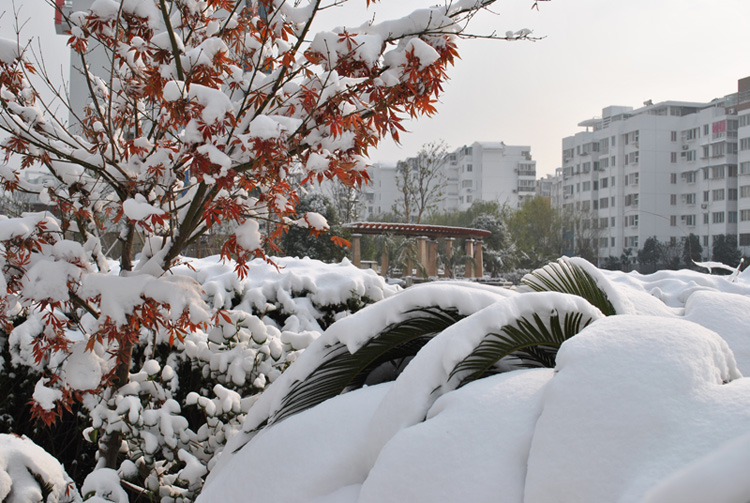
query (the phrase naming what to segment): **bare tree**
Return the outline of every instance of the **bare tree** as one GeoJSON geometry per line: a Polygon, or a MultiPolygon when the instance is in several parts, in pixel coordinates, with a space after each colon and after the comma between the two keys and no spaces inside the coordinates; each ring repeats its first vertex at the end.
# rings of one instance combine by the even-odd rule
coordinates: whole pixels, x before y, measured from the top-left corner
{"type": "Polygon", "coordinates": [[[396,182],[400,195],[394,210],[398,214],[402,216],[405,221],[410,222],[413,218],[416,223],[421,223],[423,217],[436,209],[445,197],[444,191],[447,184],[447,179],[444,171],[448,157],[447,146],[443,140],[424,144],[416,156],[398,163],[397,168],[396,182]]]}

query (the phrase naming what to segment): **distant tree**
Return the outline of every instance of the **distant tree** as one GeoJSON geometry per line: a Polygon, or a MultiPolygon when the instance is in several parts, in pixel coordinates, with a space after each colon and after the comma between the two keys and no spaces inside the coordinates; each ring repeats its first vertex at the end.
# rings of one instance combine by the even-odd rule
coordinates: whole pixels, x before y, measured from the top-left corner
{"type": "MultiPolygon", "coordinates": [[[[319,239],[316,235],[310,233],[308,229],[295,226],[289,228],[288,232],[282,236],[280,242],[281,248],[287,256],[307,257],[327,262],[337,261],[342,259],[346,254],[346,250],[330,240],[319,239]]],[[[324,217],[331,231],[339,235],[343,233],[336,211],[330,199],[321,193],[312,193],[301,197],[297,206],[297,211],[302,215],[312,212],[324,217]]]]}
{"type": "Polygon", "coordinates": [[[734,267],[738,266],[743,255],[738,248],[736,235],[730,234],[723,234],[715,236],[712,249],[712,260],[718,262],[734,267]]]}
{"type": "Polygon", "coordinates": [[[642,248],[637,253],[638,264],[655,266],[659,263],[661,256],[661,249],[662,245],[655,236],[647,238],[642,248]]]}
{"type": "Polygon", "coordinates": [[[561,227],[561,220],[559,214],[551,206],[549,199],[541,197],[536,197],[526,201],[521,208],[510,215],[508,221],[508,227],[519,256],[519,266],[527,268],[533,268],[560,257],[562,244],[561,227]]]}
{"type": "Polygon", "coordinates": [[[660,249],[660,263],[667,269],[679,269],[681,262],[681,254],[683,250],[681,244],[677,243],[675,239],[675,242],[663,243],[660,249]]]}
{"type": "Polygon", "coordinates": [[[620,260],[623,270],[630,271],[634,259],[633,252],[632,248],[624,248],[620,257],[620,260]]]}
{"type": "Polygon", "coordinates": [[[701,261],[703,249],[702,245],[700,243],[700,237],[690,232],[690,235],[682,239],[683,244],[682,259],[683,264],[690,268],[695,267],[693,263],[701,261]]]}
{"type": "Polygon", "coordinates": [[[612,270],[622,270],[622,261],[620,257],[612,256],[611,255],[605,259],[602,266],[603,269],[612,270]]]}
{"type": "Polygon", "coordinates": [[[601,234],[598,223],[598,218],[595,213],[590,211],[572,210],[559,213],[563,232],[567,239],[565,246],[565,250],[576,256],[582,257],[591,262],[596,262],[598,255],[598,245],[601,234]]]}
{"type": "Polygon", "coordinates": [[[397,166],[396,183],[399,194],[394,210],[402,216],[404,221],[409,222],[421,223],[424,216],[434,211],[444,199],[444,191],[447,181],[443,169],[447,154],[447,146],[443,140],[424,144],[416,157],[404,161],[400,161],[397,166]]]}

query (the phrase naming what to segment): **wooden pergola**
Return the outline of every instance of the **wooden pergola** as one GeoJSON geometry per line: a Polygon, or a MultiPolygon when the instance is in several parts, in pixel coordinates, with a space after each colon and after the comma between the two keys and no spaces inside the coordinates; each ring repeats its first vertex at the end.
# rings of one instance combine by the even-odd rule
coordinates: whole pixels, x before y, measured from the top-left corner
{"type": "MultiPolygon", "coordinates": [[[[349,223],[345,227],[352,231],[352,263],[361,268],[361,236],[367,234],[373,235],[392,234],[406,236],[417,237],[417,260],[424,266],[427,277],[437,277],[438,273],[437,259],[438,253],[438,239],[444,239],[445,245],[445,256],[450,258],[453,254],[453,243],[456,238],[466,238],[466,256],[474,259],[466,261],[465,278],[483,277],[483,258],[482,247],[483,239],[491,235],[490,231],[472,228],[417,224],[368,222],[349,223]]],[[[384,254],[381,265],[382,273],[384,276],[388,268],[388,254],[384,254]]]]}

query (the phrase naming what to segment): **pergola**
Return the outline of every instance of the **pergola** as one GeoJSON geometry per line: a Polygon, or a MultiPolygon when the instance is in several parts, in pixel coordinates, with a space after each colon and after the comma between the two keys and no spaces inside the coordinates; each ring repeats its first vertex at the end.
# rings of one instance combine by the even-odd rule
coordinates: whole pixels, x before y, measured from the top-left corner
{"type": "MultiPolygon", "coordinates": [[[[347,224],[346,228],[352,231],[352,261],[357,267],[361,267],[361,236],[365,234],[375,235],[390,234],[417,237],[417,260],[424,266],[428,277],[434,277],[438,275],[437,257],[438,253],[438,239],[444,239],[445,245],[445,256],[450,258],[453,254],[453,243],[456,238],[466,238],[466,256],[474,259],[466,261],[465,278],[483,277],[483,260],[482,245],[483,239],[491,235],[490,231],[472,228],[433,225],[398,223],[359,222],[347,224]]],[[[388,268],[388,258],[385,253],[382,258],[381,271],[384,276],[388,268]]]]}

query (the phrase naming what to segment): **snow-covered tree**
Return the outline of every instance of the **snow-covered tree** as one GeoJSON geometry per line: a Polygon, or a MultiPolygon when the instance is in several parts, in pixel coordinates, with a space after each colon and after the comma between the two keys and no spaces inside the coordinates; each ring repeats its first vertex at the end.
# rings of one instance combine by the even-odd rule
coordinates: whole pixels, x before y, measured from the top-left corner
{"type": "MultiPolygon", "coordinates": [[[[188,497],[205,471],[180,435],[188,428],[168,390],[174,385],[173,367],[153,360],[157,344],[182,345],[189,334],[201,332],[230,338],[254,327],[253,322],[226,311],[232,302],[208,304],[197,280],[176,270],[184,249],[220,225],[233,229],[222,247],[222,257],[234,259],[240,279],[248,275],[251,258],[264,256],[290,226],[302,227],[317,235],[329,227],[318,213],[297,214],[298,186],[330,179],[352,186],[367,182],[366,155],[385,136],[398,140],[404,118],[432,114],[448,68],[457,56],[456,43],[471,16],[495,0],[460,0],[416,12],[403,19],[315,33],[311,29],[319,13],[343,0],[295,2],[280,0],[94,0],[89,10],[62,14],[70,27],[68,43],[84,78],[88,101],[83,109],[75,108],[66,91],[50,86],[53,101],[44,101],[38,87],[50,82],[43,67],[36,67],[30,46],[19,40],[0,40],[0,129],[8,135],[1,149],[21,162],[0,168],[0,186],[10,194],[35,193],[51,210],[0,220],[0,321],[16,358],[33,366],[41,375],[32,398],[37,417],[51,422],[78,400],[96,396],[89,438],[99,443],[99,466],[120,470],[121,475],[151,469],[149,477],[183,479],[183,492],[168,497],[188,497]],[[119,464],[128,437],[144,441],[144,466],[119,464]],[[112,230],[119,236],[113,261],[109,260],[103,237],[112,230]],[[108,66],[102,74],[90,63],[92,50],[103,51],[108,66]],[[30,183],[29,169],[49,175],[43,184],[30,183]],[[169,463],[180,468],[181,475],[166,475],[169,463]],[[153,456],[159,448],[166,459],[159,461],[153,456]],[[135,350],[146,340],[146,351],[135,350]]],[[[232,410],[240,397],[217,390],[221,406],[232,410]]],[[[192,401],[208,410],[211,404],[195,396],[192,401]]],[[[503,38],[528,38],[528,29],[503,38]]]]}

